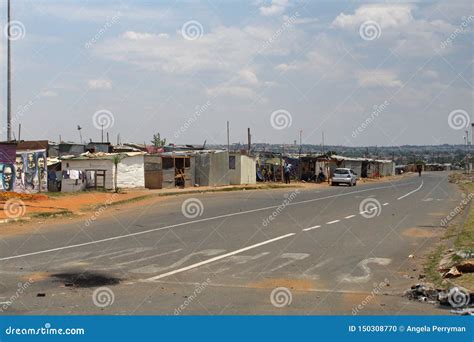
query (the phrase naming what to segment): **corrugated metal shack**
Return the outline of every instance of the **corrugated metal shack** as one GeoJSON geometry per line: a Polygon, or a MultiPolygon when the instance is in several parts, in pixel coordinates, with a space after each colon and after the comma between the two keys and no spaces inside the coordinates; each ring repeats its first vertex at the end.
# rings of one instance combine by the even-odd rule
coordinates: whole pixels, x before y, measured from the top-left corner
{"type": "Polygon", "coordinates": [[[169,152],[157,154],[145,155],[145,187],[152,189],[168,189],[178,187],[182,188],[193,187],[195,183],[195,158],[191,153],[183,151],[184,152],[169,152]]]}
{"type": "Polygon", "coordinates": [[[205,150],[201,151],[195,151],[195,182],[200,186],[224,186],[230,184],[229,171],[229,155],[228,151],[222,150],[205,150]]]}

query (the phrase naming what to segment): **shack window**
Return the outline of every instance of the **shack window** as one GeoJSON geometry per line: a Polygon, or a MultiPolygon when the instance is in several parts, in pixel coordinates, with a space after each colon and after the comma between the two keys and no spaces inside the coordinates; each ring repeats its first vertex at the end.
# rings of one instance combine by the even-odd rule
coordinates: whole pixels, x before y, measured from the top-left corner
{"type": "Polygon", "coordinates": [[[185,168],[189,168],[190,166],[190,158],[186,158],[185,161],[185,168]]]}
{"type": "Polygon", "coordinates": [[[234,170],[236,167],[236,157],[234,156],[229,156],[229,169],[230,169],[234,170]]]}
{"type": "Polygon", "coordinates": [[[162,159],[163,165],[163,169],[170,169],[174,168],[173,158],[164,158],[162,159]]]}

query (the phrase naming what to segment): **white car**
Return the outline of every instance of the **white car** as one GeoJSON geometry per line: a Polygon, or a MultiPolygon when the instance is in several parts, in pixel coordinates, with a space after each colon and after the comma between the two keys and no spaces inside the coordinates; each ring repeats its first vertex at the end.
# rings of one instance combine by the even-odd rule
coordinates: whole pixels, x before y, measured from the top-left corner
{"type": "Polygon", "coordinates": [[[348,168],[337,168],[334,172],[334,174],[332,180],[331,185],[334,186],[341,184],[346,184],[350,186],[356,186],[357,182],[357,176],[354,172],[354,171],[348,168]]]}

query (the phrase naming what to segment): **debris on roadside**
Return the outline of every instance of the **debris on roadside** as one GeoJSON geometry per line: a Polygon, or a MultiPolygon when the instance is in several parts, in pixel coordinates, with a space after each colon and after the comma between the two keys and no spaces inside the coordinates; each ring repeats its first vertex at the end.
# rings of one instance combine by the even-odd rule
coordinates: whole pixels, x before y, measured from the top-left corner
{"type": "Polygon", "coordinates": [[[474,302],[474,293],[471,293],[466,289],[459,287],[454,287],[448,290],[435,289],[432,284],[426,283],[428,284],[418,284],[414,285],[404,294],[408,299],[423,302],[427,302],[431,304],[438,304],[445,306],[449,306],[456,310],[456,314],[472,314],[474,308],[471,307],[467,308],[467,306],[471,306],[474,302]]]}
{"type": "Polygon", "coordinates": [[[470,273],[474,272],[474,259],[467,259],[469,260],[464,260],[457,264],[456,267],[460,272],[465,273],[470,273]]]}
{"type": "Polygon", "coordinates": [[[451,313],[459,315],[463,315],[463,316],[467,315],[474,316],[474,308],[466,308],[462,309],[455,309],[451,310],[451,313]]]}
{"type": "Polygon", "coordinates": [[[448,271],[443,274],[443,278],[453,278],[460,277],[462,274],[455,265],[448,270],[448,271]]]}
{"type": "Polygon", "coordinates": [[[434,288],[431,284],[417,284],[412,286],[411,286],[410,290],[406,291],[405,294],[406,297],[412,300],[416,300],[422,302],[437,303],[439,290],[434,288]]]}

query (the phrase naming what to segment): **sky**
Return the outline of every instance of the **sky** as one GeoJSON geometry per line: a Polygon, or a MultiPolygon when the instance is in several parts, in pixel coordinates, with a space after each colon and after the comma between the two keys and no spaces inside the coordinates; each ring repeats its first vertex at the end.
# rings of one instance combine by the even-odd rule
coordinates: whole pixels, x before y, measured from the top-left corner
{"type": "MultiPolygon", "coordinates": [[[[119,133],[122,142],[148,143],[157,131],[170,142],[181,144],[226,144],[226,121],[230,122],[230,143],[247,142],[247,127],[251,128],[253,142],[290,144],[301,137],[304,144],[320,144],[324,131],[325,144],[353,146],[394,146],[410,144],[461,144],[474,113],[473,80],[473,51],[474,6],[471,1],[311,1],[289,0],[217,1],[99,1],[13,0],[11,32],[12,58],[12,110],[14,133],[18,137],[18,123],[22,125],[21,139],[79,141],[78,124],[84,140],[100,141],[102,127],[114,144],[119,133]]],[[[1,79],[2,137],[6,139],[6,6],[4,0],[0,6],[2,35],[0,48],[2,69],[1,79]]]]}

